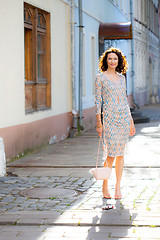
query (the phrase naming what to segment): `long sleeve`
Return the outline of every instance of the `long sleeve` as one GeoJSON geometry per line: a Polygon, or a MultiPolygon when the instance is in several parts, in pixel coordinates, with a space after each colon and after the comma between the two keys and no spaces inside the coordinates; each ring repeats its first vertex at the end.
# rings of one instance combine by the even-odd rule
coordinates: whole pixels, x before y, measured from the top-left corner
{"type": "Polygon", "coordinates": [[[125,76],[122,75],[124,83],[125,95],[124,93],[125,99],[125,101],[128,106],[127,92],[126,81],[125,76]]]}
{"type": "Polygon", "coordinates": [[[99,114],[101,114],[101,110],[102,98],[102,88],[100,75],[97,75],[95,81],[95,101],[96,111],[96,115],[99,114]]]}
{"type": "Polygon", "coordinates": [[[125,99],[123,100],[125,100],[127,107],[128,105],[129,112],[131,115],[130,110],[128,100],[126,90],[127,92],[126,81],[126,80],[124,76],[123,77],[124,84],[125,88],[124,86],[125,90],[125,95],[124,93],[125,99]]]}

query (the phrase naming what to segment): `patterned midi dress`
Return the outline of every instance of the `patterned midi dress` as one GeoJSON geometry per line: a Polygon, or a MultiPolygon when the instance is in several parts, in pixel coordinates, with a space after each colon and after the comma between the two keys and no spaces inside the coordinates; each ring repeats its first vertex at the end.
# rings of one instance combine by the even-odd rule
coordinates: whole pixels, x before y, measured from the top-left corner
{"type": "Polygon", "coordinates": [[[107,155],[111,157],[122,156],[124,155],[125,145],[127,143],[129,136],[131,120],[131,115],[126,95],[126,85],[125,78],[122,74],[118,74],[118,80],[109,80],[105,74],[106,73],[101,73],[96,76],[95,85],[95,98],[96,114],[101,114],[102,101],[103,103],[103,130],[104,142],[106,149],[107,155]]]}

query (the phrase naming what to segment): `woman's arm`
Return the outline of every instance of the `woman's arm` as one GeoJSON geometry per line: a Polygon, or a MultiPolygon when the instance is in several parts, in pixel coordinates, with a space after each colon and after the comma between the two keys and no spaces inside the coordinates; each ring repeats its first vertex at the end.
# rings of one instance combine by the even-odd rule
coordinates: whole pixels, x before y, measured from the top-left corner
{"type": "Polygon", "coordinates": [[[101,114],[101,110],[102,98],[102,92],[101,79],[99,73],[96,77],[95,82],[95,101],[96,111],[96,115],[101,114]]]}
{"type": "MultiPolygon", "coordinates": [[[[135,126],[134,126],[134,122],[130,111],[130,116],[131,116],[131,123],[130,123],[130,133],[129,134],[131,136],[135,135],[135,126]]],[[[127,99],[127,94],[125,94],[126,97],[125,98],[126,99],[126,103],[128,106],[129,107],[128,99],[127,99]]],[[[125,89],[126,89],[126,80],[125,80],[125,77],[123,76],[124,79],[124,83],[125,83],[125,89]]],[[[130,109],[130,108],[129,108],[130,109]]]]}
{"type": "Polygon", "coordinates": [[[100,137],[102,134],[102,128],[101,113],[102,97],[102,89],[100,75],[98,75],[96,76],[95,85],[95,101],[96,111],[97,127],[96,129],[100,137]]]}

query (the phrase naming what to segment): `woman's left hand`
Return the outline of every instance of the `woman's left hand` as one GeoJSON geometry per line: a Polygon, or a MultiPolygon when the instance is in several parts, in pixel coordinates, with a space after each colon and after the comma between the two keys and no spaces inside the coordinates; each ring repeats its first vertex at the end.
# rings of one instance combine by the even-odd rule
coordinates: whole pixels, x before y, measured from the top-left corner
{"type": "Polygon", "coordinates": [[[129,134],[130,136],[134,136],[136,131],[135,128],[133,120],[131,120],[130,129],[130,133],[129,134]]]}

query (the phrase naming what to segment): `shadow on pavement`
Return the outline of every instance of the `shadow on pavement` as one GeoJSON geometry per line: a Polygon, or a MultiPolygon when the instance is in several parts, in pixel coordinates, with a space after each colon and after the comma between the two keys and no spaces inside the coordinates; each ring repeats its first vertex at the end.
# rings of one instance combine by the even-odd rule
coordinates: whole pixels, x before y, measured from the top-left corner
{"type": "Polygon", "coordinates": [[[92,222],[92,226],[89,230],[88,233],[87,240],[93,240],[116,239],[116,240],[124,238],[128,236],[129,234],[129,229],[134,226],[133,225],[134,218],[138,215],[130,213],[129,209],[125,208],[126,207],[122,204],[121,200],[116,200],[115,199],[115,204],[111,204],[114,200],[109,200],[103,199],[103,206],[106,207],[106,210],[103,210],[94,217],[92,222]],[[109,206],[111,208],[107,210],[109,206]],[[115,208],[111,209],[112,206],[115,208]]]}

